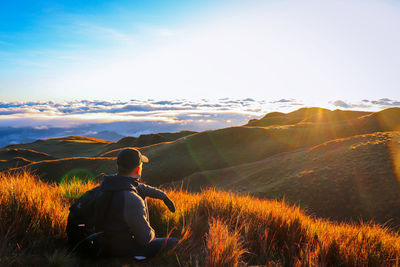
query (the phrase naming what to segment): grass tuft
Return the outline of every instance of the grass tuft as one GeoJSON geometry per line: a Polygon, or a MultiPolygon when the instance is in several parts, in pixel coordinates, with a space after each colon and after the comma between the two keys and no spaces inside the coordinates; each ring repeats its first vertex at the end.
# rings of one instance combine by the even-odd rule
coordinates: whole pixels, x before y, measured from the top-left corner
{"type": "Polygon", "coordinates": [[[227,225],[223,221],[218,218],[211,218],[209,231],[206,235],[206,241],[207,255],[206,266],[211,267],[226,266],[230,266],[234,267],[238,266],[241,256],[246,252],[243,248],[240,234],[237,230],[231,231],[229,230],[227,225]]]}

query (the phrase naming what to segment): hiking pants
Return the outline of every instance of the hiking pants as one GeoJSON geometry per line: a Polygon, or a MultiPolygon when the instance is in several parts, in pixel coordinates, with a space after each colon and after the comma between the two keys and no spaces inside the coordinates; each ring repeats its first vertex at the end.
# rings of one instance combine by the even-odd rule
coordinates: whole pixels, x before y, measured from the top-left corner
{"type": "Polygon", "coordinates": [[[156,238],[147,245],[144,247],[133,245],[132,250],[132,255],[135,256],[141,256],[150,257],[154,256],[159,252],[162,250],[167,251],[171,249],[176,246],[179,240],[179,239],[171,237],[169,238],[156,238]]]}
{"type": "Polygon", "coordinates": [[[156,238],[148,244],[144,246],[141,246],[136,243],[134,239],[130,238],[129,239],[119,240],[116,242],[109,242],[106,249],[107,255],[112,256],[143,256],[147,258],[154,256],[161,251],[166,251],[171,249],[176,246],[179,241],[179,239],[172,237],[167,238],[156,238]]]}

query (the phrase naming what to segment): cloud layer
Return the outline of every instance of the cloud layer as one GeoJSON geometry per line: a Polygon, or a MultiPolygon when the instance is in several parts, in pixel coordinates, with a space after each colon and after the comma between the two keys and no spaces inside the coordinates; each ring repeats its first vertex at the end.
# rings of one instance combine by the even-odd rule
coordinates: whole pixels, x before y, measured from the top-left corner
{"type": "Polygon", "coordinates": [[[277,108],[286,109],[293,105],[297,104],[294,100],[288,103],[259,101],[250,98],[240,99],[223,98],[214,101],[203,99],[197,101],[181,99],[167,100],[137,100],[133,99],[124,101],[91,101],[87,100],[56,102],[51,101],[41,102],[0,102],[0,147],[13,143],[28,142],[43,138],[72,135],[79,135],[92,136],[115,141],[124,136],[135,136],[157,132],[171,132],[183,130],[189,130],[200,131],[245,124],[249,119],[261,117],[267,110],[277,108]]]}
{"type": "Polygon", "coordinates": [[[58,102],[49,101],[45,102],[0,102],[0,126],[25,127],[25,126],[38,127],[59,127],[64,128],[92,122],[99,123],[105,123],[119,121],[135,121],[160,122],[173,124],[204,123],[221,123],[223,120],[238,123],[244,122],[251,118],[263,115],[267,110],[275,108],[289,108],[292,106],[302,105],[293,100],[289,100],[283,99],[269,102],[263,101],[257,101],[251,98],[239,99],[222,98],[214,101],[203,99],[197,101],[181,99],[173,100],[155,100],[151,99],[145,100],[111,101],[91,101],[87,100],[58,102]]]}

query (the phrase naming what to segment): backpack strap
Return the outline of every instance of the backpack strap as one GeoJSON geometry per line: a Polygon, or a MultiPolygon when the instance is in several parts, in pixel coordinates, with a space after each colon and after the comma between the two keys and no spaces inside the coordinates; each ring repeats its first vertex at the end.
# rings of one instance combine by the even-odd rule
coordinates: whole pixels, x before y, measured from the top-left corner
{"type": "Polygon", "coordinates": [[[104,229],[104,224],[106,219],[106,215],[107,215],[110,208],[112,199],[115,192],[118,192],[116,191],[103,191],[105,195],[99,202],[95,204],[94,220],[96,223],[95,227],[96,231],[103,231],[104,229]]]}

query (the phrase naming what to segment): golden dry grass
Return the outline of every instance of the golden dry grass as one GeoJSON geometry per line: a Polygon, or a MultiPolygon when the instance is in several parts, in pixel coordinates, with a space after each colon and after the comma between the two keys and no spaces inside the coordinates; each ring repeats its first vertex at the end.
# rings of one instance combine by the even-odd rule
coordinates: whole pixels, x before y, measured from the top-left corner
{"type": "MultiPolygon", "coordinates": [[[[400,252],[400,236],[386,228],[370,224],[357,225],[339,224],[306,216],[299,207],[289,207],[285,202],[261,200],[247,196],[239,196],[233,193],[208,190],[197,194],[180,191],[168,191],[169,196],[175,201],[177,208],[176,213],[170,213],[160,201],[149,201],[151,222],[159,236],[168,234],[179,237],[181,241],[176,250],[143,264],[159,264],[175,266],[215,266],[220,263],[232,266],[248,264],[265,264],[283,266],[391,266],[397,265],[400,252]]],[[[78,180],[62,185],[48,184],[27,173],[12,176],[5,174],[0,174],[0,265],[25,265],[28,261],[31,265],[70,264],[99,264],[98,261],[92,262],[76,258],[65,251],[65,229],[69,206],[72,200],[96,184],[89,182],[84,184],[78,180]]],[[[122,265],[119,261],[103,260],[102,264],[122,265]]],[[[128,264],[137,264],[129,260],[128,264]]]]}
{"type": "Polygon", "coordinates": [[[234,229],[233,231],[230,231],[227,225],[223,221],[218,218],[211,218],[209,231],[206,235],[206,241],[207,257],[206,262],[208,267],[231,266],[238,266],[239,261],[242,255],[247,251],[243,249],[241,238],[238,229],[234,229]]]}

